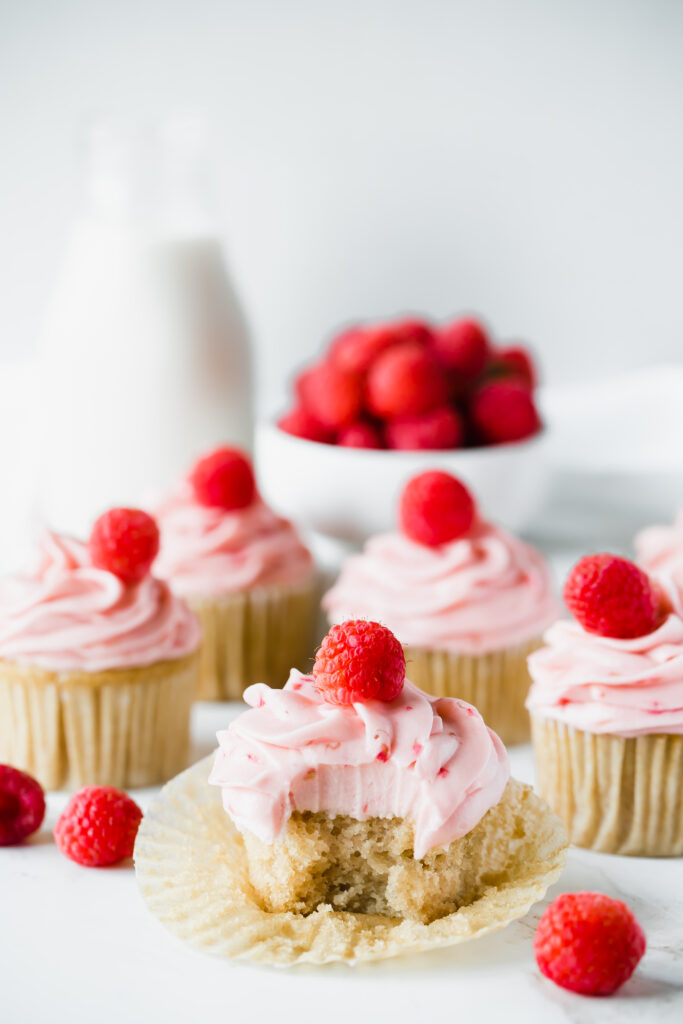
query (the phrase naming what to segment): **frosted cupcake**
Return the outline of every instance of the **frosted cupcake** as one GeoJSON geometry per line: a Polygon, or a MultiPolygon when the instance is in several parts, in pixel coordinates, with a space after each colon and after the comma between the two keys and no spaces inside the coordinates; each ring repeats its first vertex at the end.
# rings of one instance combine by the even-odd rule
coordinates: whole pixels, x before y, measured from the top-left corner
{"type": "Polygon", "coordinates": [[[136,869],[147,902],[175,931],[209,951],[279,963],[370,959],[462,941],[495,929],[524,914],[558,876],[565,859],[566,841],[559,821],[529,787],[510,779],[506,750],[475,709],[461,700],[432,698],[405,679],[405,659],[399,641],[381,624],[355,621],[333,627],[317,654],[312,677],[293,671],[282,690],[256,684],[245,692],[248,709],[222,734],[207,787],[205,767],[199,766],[173,781],[147,815],[136,845],[136,869]]]}
{"type": "Polygon", "coordinates": [[[5,579],[0,584],[0,759],[27,771],[49,789],[99,784],[127,787],[150,785],[167,779],[187,763],[190,706],[197,679],[199,625],[187,606],[149,572],[159,542],[155,522],[143,512],[118,509],[105,514],[96,523],[89,544],[52,533],[43,536],[35,569],[26,575],[5,579]]]}
{"type": "Polygon", "coordinates": [[[251,465],[242,453],[224,447],[199,460],[190,473],[155,511],[161,529],[161,548],[154,571],[169,582],[174,592],[184,598],[199,617],[203,631],[199,698],[216,700],[239,699],[247,686],[259,681],[278,686],[292,665],[304,667],[309,657],[316,614],[317,595],[315,571],[311,556],[291,524],[264,505],[257,492],[251,465]]]}
{"type": "Polygon", "coordinates": [[[654,525],[643,530],[635,537],[635,547],[638,564],[655,579],[660,580],[667,589],[674,588],[683,594],[683,508],[678,514],[672,525],[654,525]]]}
{"type": "Polygon", "coordinates": [[[529,739],[529,719],[524,704],[530,681],[526,661],[529,653],[539,646],[543,631],[559,614],[547,563],[538,551],[499,528],[479,518],[471,495],[459,481],[443,472],[427,472],[410,480],[402,495],[399,509],[400,531],[370,538],[362,552],[346,559],[338,580],[322,601],[331,623],[360,615],[386,623],[403,643],[412,681],[432,695],[458,697],[475,705],[506,744],[523,742],[529,739]]]}
{"type": "Polygon", "coordinates": [[[533,683],[527,703],[531,713],[539,791],[563,820],[573,843],[604,852],[648,856],[683,855],[683,621],[679,612],[670,610],[646,574],[630,562],[607,554],[583,558],[569,575],[564,597],[576,621],[559,621],[546,632],[546,646],[532,655],[529,662],[533,683]]]}

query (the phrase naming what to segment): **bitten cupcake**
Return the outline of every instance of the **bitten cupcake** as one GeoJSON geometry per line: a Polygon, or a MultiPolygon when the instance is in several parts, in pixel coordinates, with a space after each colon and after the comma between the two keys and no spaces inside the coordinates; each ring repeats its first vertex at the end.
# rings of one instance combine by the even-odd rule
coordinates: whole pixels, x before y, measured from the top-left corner
{"type": "Polygon", "coordinates": [[[167,779],[186,765],[190,709],[197,678],[199,627],[195,617],[165,584],[149,574],[158,546],[158,531],[154,520],[144,512],[117,508],[99,517],[88,544],[49,532],[43,536],[35,570],[0,582],[0,760],[27,771],[49,789],[99,784],[127,787],[150,785],[167,779]]]}
{"type": "Polygon", "coordinates": [[[239,699],[247,686],[257,682],[279,685],[292,665],[304,666],[309,656],[316,616],[317,590],[313,559],[292,525],[269,509],[258,495],[251,464],[240,451],[222,447],[199,460],[185,479],[154,511],[161,529],[161,550],[154,569],[190,605],[200,619],[203,634],[198,697],[213,700],[239,699]]]}
{"type": "Polygon", "coordinates": [[[524,704],[530,681],[526,661],[528,654],[540,645],[543,631],[559,614],[546,561],[538,551],[478,516],[474,500],[463,484],[445,472],[431,471],[413,478],[404,489],[399,506],[400,531],[370,538],[362,553],[347,558],[338,580],[322,601],[331,623],[358,615],[379,620],[393,630],[404,646],[412,681],[432,695],[458,697],[475,705],[506,744],[519,743],[529,739],[529,719],[524,704]]]}
{"type": "Polygon", "coordinates": [[[648,856],[683,855],[683,608],[669,609],[667,599],[640,568],[624,559],[604,553],[583,558],[569,575],[563,595],[575,621],[559,621],[546,632],[545,646],[528,659],[533,682],[527,704],[531,714],[539,791],[563,820],[574,843],[604,852],[648,856]]]}

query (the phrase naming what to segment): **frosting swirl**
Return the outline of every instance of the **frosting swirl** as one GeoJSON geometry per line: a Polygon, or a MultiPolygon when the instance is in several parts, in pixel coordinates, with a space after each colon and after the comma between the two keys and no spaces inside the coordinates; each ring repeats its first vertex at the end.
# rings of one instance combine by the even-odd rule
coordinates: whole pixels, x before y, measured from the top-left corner
{"type": "Polygon", "coordinates": [[[388,627],[407,645],[473,654],[502,649],[538,636],[559,615],[547,563],[538,551],[499,528],[479,522],[468,535],[436,548],[425,547],[396,532],[370,538],[361,554],[350,556],[345,562],[338,580],[322,601],[331,623],[359,617],[379,620],[388,627]]]}
{"type": "Polygon", "coordinates": [[[221,787],[224,807],[240,831],[250,831],[267,843],[280,836],[293,810],[325,811],[331,815],[348,814],[361,821],[371,817],[404,817],[415,824],[414,853],[420,859],[432,847],[445,845],[470,831],[500,799],[509,777],[509,762],[503,743],[485,724],[475,708],[457,699],[431,697],[406,680],[402,693],[392,702],[371,701],[342,706],[326,703],[315,687],[313,678],[293,670],[283,690],[276,690],[259,683],[248,688],[243,696],[252,709],[243,713],[224,731],[218,733],[219,746],[209,781],[221,787]]]}
{"type": "Polygon", "coordinates": [[[74,539],[47,532],[40,541],[38,565],[30,574],[6,578],[0,582],[0,658],[14,662],[34,664],[52,671],[70,670],[101,671],[109,669],[144,666],[155,662],[183,657],[197,649],[200,638],[199,623],[184,603],[173,595],[166,584],[149,575],[137,584],[126,584],[110,572],[94,567],[89,558],[86,545],[74,539]]]}
{"type": "Polygon", "coordinates": [[[279,517],[259,499],[246,508],[232,511],[200,505],[194,497],[190,484],[186,481],[154,511],[161,533],[161,549],[154,567],[156,574],[169,581],[176,592],[187,597],[228,594],[259,585],[293,584],[303,580],[313,572],[312,558],[290,522],[279,517]]]}
{"type": "Polygon", "coordinates": [[[533,653],[528,660],[533,683],[526,702],[529,710],[587,732],[612,734],[629,737],[652,733],[683,733],[683,619],[671,613],[658,629],[645,636],[633,639],[618,639],[587,633],[576,621],[559,621],[547,631],[545,638],[547,646],[533,653]]]}
{"type": "Polygon", "coordinates": [[[683,509],[681,509],[672,525],[656,525],[641,531],[635,538],[635,547],[638,564],[660,583],[671,599],[678,614],[683,615],[683,509]]]}

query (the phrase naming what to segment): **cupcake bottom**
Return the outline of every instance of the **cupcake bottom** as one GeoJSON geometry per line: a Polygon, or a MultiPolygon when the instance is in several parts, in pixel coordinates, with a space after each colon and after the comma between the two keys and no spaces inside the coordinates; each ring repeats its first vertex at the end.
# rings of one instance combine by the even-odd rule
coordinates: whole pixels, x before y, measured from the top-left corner
{"type": "Polygon", "coordinates": [[[31,773],[46,789],[77,788],[86,785],[109,785],[124,788],[152,785],[166,780],[187,765],[190,708],[196,688],[197,654],[133,669],[116,669],[97,672],[69,671],[53,672],[31,665],[0,661],[0,760],[31,773]]]}
{"type": "Polygon", "coordinates": [[[595,734],[572,728],[554,720],[532,715],[532,730],[537,769],[537,789],[563,821],[571,839],[576,845],[607,853],[641,856],[678,856],[683,854],[683,736],[655,734],[627,738],[611,735],[595,734]]]}
{"type": "MultiPolygon", "coordinates": [[[[523,916],[559,876],[565,863],[567,842],[560,821],[529,787],[511,781],[515,804],[513,832],[507,835],[511,854],[503,870],[481,876],[481,891],[476,898],[428,924],[378,913],[361,913],[338,909],[329,903],[319,904],[312,913],[269,912],[252,884],[244,841],[225,812],[218,787],[207,785],[212,758],[207,758],[171,781],[149,807],[139,830],[134,854],[137,877],[144,898],[151,911],[178,936],[205,951],[222,957],[237,957],[270,964],[360,962],[456,944],[494,931],[523,916]]],[[[505,843],[507,838],[495,831],[494,843],[505,843]]],[[[491,862],[499,866],[498,855],[491,849],[491,862]]]]}
{"type": "Polygon", "coordinates": [[[310,661],[317,604],[317,585],[313,578],[302,583],[290,586],[258,587],[235,594],[200,599],[188,598],[187,602],[199,618],[203,635],[201,649],[198,700],[239,700],[247,686],[260,681],[274,687],[283,687],[292,667],[304,669],[310,661]]]}
{"type": "Polygon", "coordinates": [[[529,742],[530,736],[530,724],[525,702],[531,682],[527,666],[527,657],[542,644],[541,637],[503,650],[472,655],[406,646],[407,676],[420,688],[437,697],[456,697],[476,706],[489,727],[493,729],[507,745],[529,742]]]}

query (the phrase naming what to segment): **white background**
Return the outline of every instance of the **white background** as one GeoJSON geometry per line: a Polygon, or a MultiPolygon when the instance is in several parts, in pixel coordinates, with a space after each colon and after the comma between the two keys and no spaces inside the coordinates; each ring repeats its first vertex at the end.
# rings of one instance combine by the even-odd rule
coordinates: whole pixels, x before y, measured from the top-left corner
{"type": "Polygon", "coordinates": [[[191,0],[0,0],[0,358],[30,353],[77,193],[78,167],[75,145],[88,112],[102,109],[148,117],[186,103],[207,112],[215,127],[216,173],[231,261],[251,316],[261,358],[261,401],[277,401],[287,369],[306,357],[334,325],[350,317],[385,315],[411,308],[441,317],[466,307],[484,312],[500,335],[528,338],[540,349],[551,384],[680,355],[683,332],[680,282],[683,217],[683,5],[675,0],[352,0],[191,0]]]}

